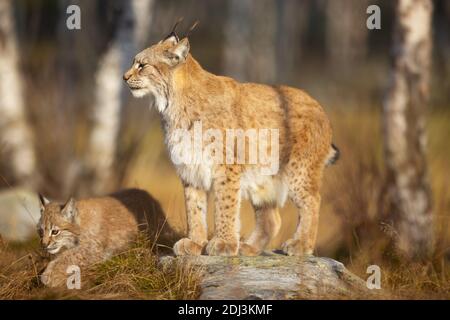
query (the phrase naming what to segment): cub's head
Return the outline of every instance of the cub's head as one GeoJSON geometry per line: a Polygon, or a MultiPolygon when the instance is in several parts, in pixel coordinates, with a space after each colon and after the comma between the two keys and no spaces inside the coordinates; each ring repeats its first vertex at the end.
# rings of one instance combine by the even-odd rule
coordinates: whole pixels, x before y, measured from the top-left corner
{"type": "MultiPolygon", "coordinates": [[[[149,94],[153,95],[157,108],[162,112],[167,106],[169,98],[171,77],[174,70],[185,62],[188,56],[190,48],[189,42],[187,36],[180,40],[175,31],[178,22],[169,35],[158,43],[144,50],[136,55],[133,61],[132,67],[124,74],[123,78],[128,85],[134,97],[142,97],[149,94]]],[[[196,26],[194,25],[190,31],[196,26]]]]}
{"type": "Polygon", "coordinates": [[[53,202],[51,202],[44,197],[39,195],[41,206],[41,216],[37,226],[38,233],[40,238],[41,244],[44,250],[51,254],[56,254],[63,249],[69,249],[78,245],[79,239],[79,226],[78,213],[76,205],[76,201],[72,198],[63,205],[53,202]]]}

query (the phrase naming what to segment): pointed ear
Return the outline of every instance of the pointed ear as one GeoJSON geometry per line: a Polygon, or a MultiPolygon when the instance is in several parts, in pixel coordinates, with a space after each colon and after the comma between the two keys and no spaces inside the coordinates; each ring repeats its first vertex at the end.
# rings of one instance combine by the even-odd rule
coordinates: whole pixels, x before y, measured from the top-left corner
{"type": "Polygon", "coordinates": [[[42,195],[39,192],[38,195],[40,202],[41,207],[44,207],[50,203],[50,201],[42,195]]]}
{"type": "Polygon", "coordinates": [[[77,215],[76,203],[75,199],[71,197],[64,205],[61,211],[61,213],[67,220],[72,221],[74,220],[77,215]]]}
{"type": "Polygon", "coordinates": [[[160,41],[160,43],[169,43],[173,46],[177,44],[179,42],[179,38],[175,34],[171,34],[173,35],[170,35],[166,38],[165,39],[160,41]]]}
{"type": "Polygon", "coordinates": [[[190,46],[188,39],[189,38],[185,38],[180,41],[172,48],[170,49],[165,52],[165,56],[169,65],[171,66],[175,66],[182,62],[184,62],[189,54],[190,46]]]}

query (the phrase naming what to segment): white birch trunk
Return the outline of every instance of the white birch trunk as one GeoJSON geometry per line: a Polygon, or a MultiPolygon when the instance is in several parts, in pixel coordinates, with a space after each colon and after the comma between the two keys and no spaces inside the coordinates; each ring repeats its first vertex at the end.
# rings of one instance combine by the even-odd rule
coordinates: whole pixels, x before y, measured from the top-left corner
{"type": "Polygon", "coordinates": [[[88,170],[92,175],[92,190],[96,193],[104,192],[114,177],[114,165],[117,149],[117,141],[121,123],[120,119],[123,102],[123,91],[125,87],[122,81],[122,76],[124,72],[131,64],[134,56],[141,47],[149,30],[152,17],[151,15],[153,0],[133,0],[123,2],[124,10],[115,37],[104,55],[100,61],[95,80],[96,86],[94,108],[94,123],[89,142],[87,161],[88,170]]]}
{"type": "Polygon", "coordinates": [[[426,151],[425,112],[428,101],[429,92],[431,53],[432,43],[431,36],[432,14],[432,2],[428,0],[399,0],[396,9],[396,28],[394,34],[393,66],[391,84],[384,104],[383,115],[385,147],[385,153],[388,175],[387,196],[398,234],[398,247],[412,257],[422,257],[427,256],[431,253],[433,245],[432,206],[431,194],[427,176],[426,151]]]}
{"type": "Polygon", "coordinates": [[[26,113],[23,94],[22,80],[20,75],[18,63],[19,58],[13,16],[13,12],[12,1],[6,0],[1,0],[0,3],[0,145],[2,145],[2,152],[11,164],[12,176],[19,184],[33,185],[32,179],[35,175],[36,167],[35,151],[31,134],[31,129],[26,119],[26,113]]]}

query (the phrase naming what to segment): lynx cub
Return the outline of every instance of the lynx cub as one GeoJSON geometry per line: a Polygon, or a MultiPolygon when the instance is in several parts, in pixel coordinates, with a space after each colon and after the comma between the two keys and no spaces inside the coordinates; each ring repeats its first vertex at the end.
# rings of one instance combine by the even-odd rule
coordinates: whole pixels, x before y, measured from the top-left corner
{"type": "Polygon", "coordinates": [[[52,287],[65,285],[67,277],[66,270],[71,265],[75,265],[81,268],[107,259],[126,248],[138,233],[138,227],[139,215],[152,212],[154,204],[153,200],[146,191],[134,189],[129,189],[104,197],[76,201],[72,198],[64,205],[49,201],[40,195],[41,207],[41,217],[37,225],[42,247],[55,258],[47,266],[40,278],[45,285],[52,287]]]}
{"type": "MultiPolygon", "coordinates": [[[[283,245],[284,252],[289,255],[311,254],[315,246],[318,224],[320,197],[319,191],[324,167],[337,159],[337,149],[332,146],[332,132],[328,118],[319,103],[303,91],[285,86],[273,86],[251,83],[240,83],[231,78],[214,75],[203,69],[190,53],[190,45],[187,36],[180,40],[173,30],[165,39],[137,54],[131,68],[123,76],[134,97],[153,96],[155,106],[161,115],[168,151],[184,186],[189,234],[174,245],[174,252],[178,255],[200,255],[205,247],[209,255],[258,255],[278,232],[281,224],[278,208],[283,206],[288,196],[297,207],[300,221],[294,236],[283,245]],[[197,123],[201,123],[203,130],[213,129],[225,138],[229,129],[246,131],[250,129],[276,129],[279,134],[278,143],[267,144],[268,151],[279,150],[279,170],[272,175],[262,175],[260,163],[218,162],[180,163],[176,157],[177,150],[190,148],[190,140],[183,145],[178,134],[181,129],[190,134],[194,131],[197,123]],[[239,228],[240,197],[248,198],[252,203],[256,216],[256,228],[247,241],[240,243],[239,228]],[[215,196],[215,236],[208,242],[206,220],[207,192],[214,190],[215,196]]],[[[218,153],[228,154],[225,148],[218,153]]]]}

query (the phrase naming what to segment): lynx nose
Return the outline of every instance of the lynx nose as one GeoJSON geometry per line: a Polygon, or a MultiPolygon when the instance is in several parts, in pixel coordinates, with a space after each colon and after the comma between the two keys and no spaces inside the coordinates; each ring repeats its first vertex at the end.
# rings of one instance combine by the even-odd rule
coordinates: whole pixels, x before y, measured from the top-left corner
{"type": "Polygon", "coordinates": [[[49,240],[44,238],[42,238],[40,242],[41,242],[41,245],[44,249],[48,247],[49,245],[49,240]]]}
{"type": "Polygon", "coordinates": [[[130,72],[126,72],[123,76],[123,80],[126,81],[128,81],[130,79],[131,75],[131,73],[130,72]]]}

